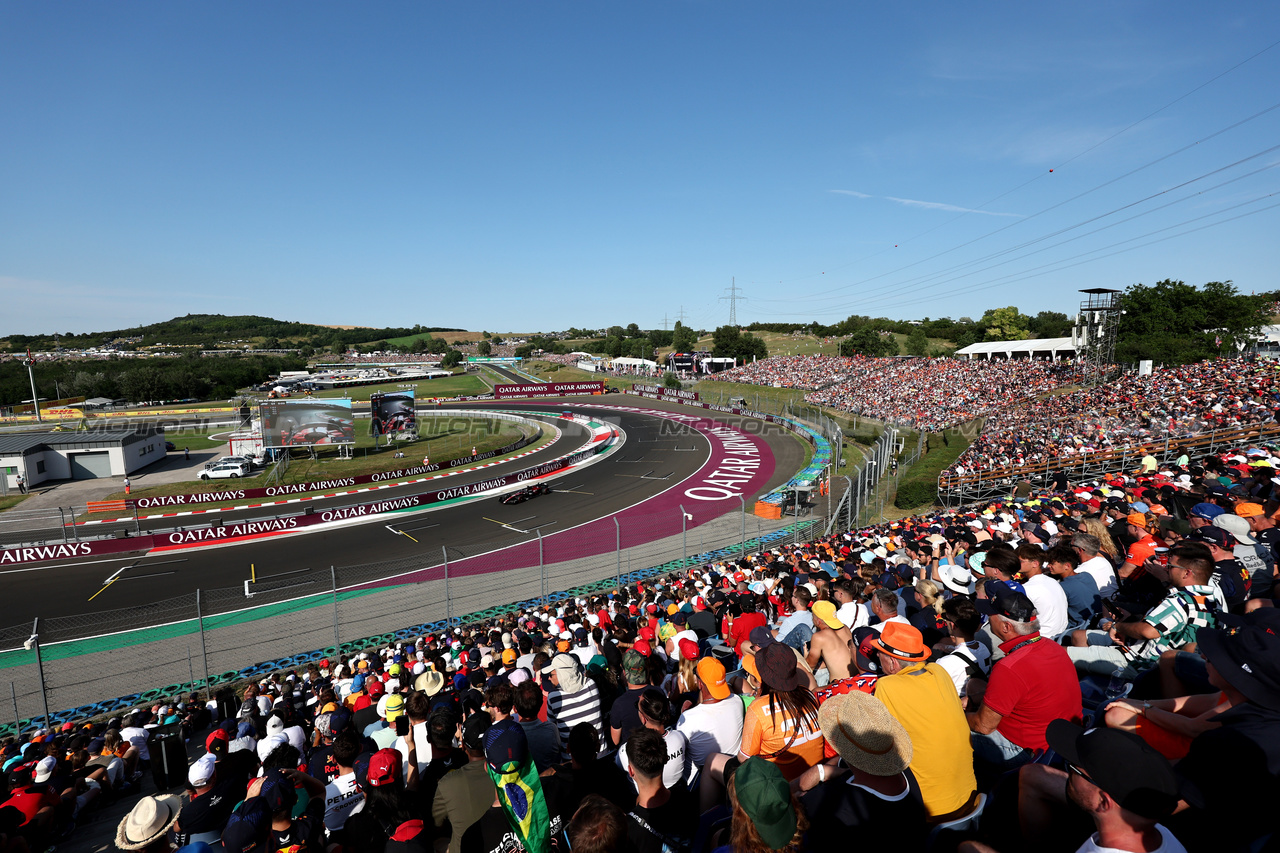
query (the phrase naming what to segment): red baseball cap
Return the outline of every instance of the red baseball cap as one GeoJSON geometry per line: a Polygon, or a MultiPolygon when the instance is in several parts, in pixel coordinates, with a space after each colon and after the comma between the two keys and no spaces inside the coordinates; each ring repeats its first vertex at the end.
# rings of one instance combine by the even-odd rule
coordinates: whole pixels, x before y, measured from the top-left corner
{"type": "Polygon", "coordinates": [[[393,783],[399,780],[401,768],[401,755],[397,749],[385,748],[376,752],[370,759],[367,775],[369,787],[378,787],[393,783]]]}

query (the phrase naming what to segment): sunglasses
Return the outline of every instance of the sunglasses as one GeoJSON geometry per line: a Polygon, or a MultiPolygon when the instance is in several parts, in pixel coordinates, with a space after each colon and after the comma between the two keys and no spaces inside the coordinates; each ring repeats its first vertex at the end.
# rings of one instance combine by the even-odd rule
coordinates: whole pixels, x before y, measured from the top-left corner
{"type": "Polygon", "coordinates": [[[1093,781],[1087,772],[1078,766],[1067,762],[1067,769],[1069,774],[1073,773],[1088,781],[1092,782],[1093,781]]]}

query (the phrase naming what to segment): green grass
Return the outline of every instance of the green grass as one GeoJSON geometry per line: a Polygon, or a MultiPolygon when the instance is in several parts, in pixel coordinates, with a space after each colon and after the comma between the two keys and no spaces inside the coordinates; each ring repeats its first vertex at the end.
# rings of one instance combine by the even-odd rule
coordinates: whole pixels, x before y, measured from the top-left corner
{"type": "Polygon", "coordinates": [[[29,495],[20,494],[15,491],[7,496],[0,497],[0,511],[11,509],[19,505],[27,499],[29,495]]]}
{"type": "MultiPolygon", "coordinates": [[[[423,457],[429,455],[434,462],[443,462],[470,454],[473,446],[481,453],[503,446],[530,432],[532,428],[518,423],[481,418],[468,419],[465,423],[452,419],[422,418],[419,423],[421,429],[419,441],[396,443],[390,447],[374,445],[374,437],[358,431],[352,459],[339,459],[334,448],[319,449],[317,459],[294,458],[280,482],[284,484],[304,483],[312,480],[341,478],[411,467],[420,464],[423,457]],[[394,457],[397,451],[405,452],[405,457],[394,457]]],[[[134,488],[130,497],[144,497],[224,491],[229,488],[257,488],[266,486],[266,470],[256,476],[232,480],[184,481],[142,489],[134,488]]],[[[537,442],[524,448],[520,452],[541,447],[552,439],[548,430],[537,442]]],[[[107,499],[124,497],[123,491],[109,495],[107,499]]],[[[224,441],[209,445],[226,450],[224,441]]],[[[184,442],[174,442],[181,448],[184,442]]]]}
{"type": "MultiPolygon", "coordinates": [[[[969,446],[970,440],[962,429],[953,429],[928,435],[927,449],[918,462],[905,473],[898,484],[894,505],[901,510],[908,510],[910,514],[934,505],[937,500],[937,479],[942,470],[952,464],[969,446]]],[[[909,442],[907,448],[912,446],[909,442]]]]}
{"type": "MultiPolygon", "coordinates": [[[[404,385],[414,389],[416,398],[420,400],[433,397],[450,397],[464,395],[477,395],[487,393],[489,388],[477,375],[459,373],[452,376],[426,380],[402,380],[373,385],[355,386],[314,392],[313,397],[327,399],[350,397],[354,400],[367,401],[372,393],[393,393],[405,390],[404,385]]],[[[305,397],[296,396],[289,399],[305,399],[305,397]]]]}

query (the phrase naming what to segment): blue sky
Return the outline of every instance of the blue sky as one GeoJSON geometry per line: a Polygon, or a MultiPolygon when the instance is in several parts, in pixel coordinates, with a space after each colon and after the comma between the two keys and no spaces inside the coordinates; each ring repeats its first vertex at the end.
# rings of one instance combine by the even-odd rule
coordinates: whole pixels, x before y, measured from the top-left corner
{"type": "Polygon", "coordinates": [[[734,278],[745,296],[738,321],[834,321],[854,313],[901,318],[978,315],[989,306],[1073,312],[1082,287],[1232,279],[1243,292],[1278,289],[1280,197],[1279,109],[1280,71],[1280,6],[1262,3],[893,4],[740,2],[553,3],[10,3],[0,4],[0,332],[89,331],[152,322],[187,313],[252,313],[305,322],[526,331],[631,322],[657,329],[684,310],[689,324],[710,329],[728,320],[727,289],[734,278]]]}

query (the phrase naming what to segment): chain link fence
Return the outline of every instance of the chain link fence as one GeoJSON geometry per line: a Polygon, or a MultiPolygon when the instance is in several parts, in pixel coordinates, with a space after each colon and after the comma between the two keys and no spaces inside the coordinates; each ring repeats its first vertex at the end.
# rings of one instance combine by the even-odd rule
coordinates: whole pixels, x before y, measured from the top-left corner
{"type": "Polygon", "coordinates": [[[132,708],[190,690],[202,690],[425,631],[496,616],[519,605],[552,600],[706,562],[749,554],[782,542],[808,541],[828,529],[828,516],[766,520],[749,513],[744,499],[738,510],[710,519],[703,507],[679,507],[669,512],[606,517],[553,537],[539,530],[511,530],[479,546],[426,549],[416,557],[357,565],[303,569],[250,578],[240,586],[205,590],[148,604],[78,616],[50,618],[0,629],[0,694],[9,681],[9,713],[0,712],[1,734],[132,708]]]}

